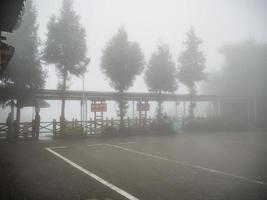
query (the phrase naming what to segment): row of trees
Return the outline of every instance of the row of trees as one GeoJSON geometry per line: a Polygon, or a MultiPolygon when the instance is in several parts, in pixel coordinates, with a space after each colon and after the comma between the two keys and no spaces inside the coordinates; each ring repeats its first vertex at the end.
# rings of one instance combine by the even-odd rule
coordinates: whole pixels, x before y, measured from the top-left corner
{"type": "MultiPolygon", "coordinates": [[[[31,0],[26,1],[26,11],[22,21],[21,27],[13,34],[9,37],[9,41],[16,47],[16,51],[15,55],[3,76],[0,77],[1,81],[1,87],[10,87],[18,91],[29,88],[44,88],[46,74],[41,66],[40,59],[44,60],[48,64],[54,64],[58,72],[60,83],[59,85],[62,90],[62,97],[61,118],[63,121],[65,114],[65,97],[64,95],[70,75],[81,76],[85,73],[90,60],[87,56],[86,38],[86,34],[84,29],[79,22],[79,17],[74,11],[72,7],[72,0],[64,0],[59,16],[52,16],[48,24],[48,31],[47,38],[44,45],[44,49],[40,52],[40,41],[37,34],[38,27],[36,23],[36,10],[31,0]]],[[[178,85],[177,86],[178,79],[187,86],[191,95],[196,94],[196,83],[204,79],[205,59],[201,51],[198,50],[201,41],[195,34],[193,28],[187,33],[188,38],[185,43],[186,47],[179,57],[179,64],[177,68],[172,60],[168,46],[164,45],[160,45],[156,51],[152,54],[145,69],[146,62],[138,43],[129,41],[126,31],[121,27],[119,30],[105,46],[101,60],[101,70],[110,79],[110,84],[118,93],[118,98],[119,116],[121,120],[121,124],[126,113],[127,103],[123,99],[123,94],[132,86],[136,76],[140,74],[145,70],[145,81],[150,91],[156,92],[160,94],[163,92],[176,92],[178,85]]],[[[21,107],[19,97],[17,100],[17,119],[18,121],[21,107]]],[[[159,99],[158,116],[160,119],[162,111],[160,96],[159,99]]],[[[190,107],[191,118],[193,116],[193,101],[190,107]]]]}
{"type": "MultiPolygon", "coordinates": [[[[210,73],[207,80],[203,86],[204,92],[209,93],[227,96],[240,96],[250,97],[255,101],[251,104],[256,104],[256,109],[253,114],[256,115],[256,122],[261,124],[266,127],[267,113],[267,92],[266,88],[267,82],[267,43],[259,43],[253,40],[248,40],[239,43],[231,44],[223,46],[220,50],[220,52],[223,56],[225,61],[221,71],[214,73],[210,73]]],[[[237,111],[242,110],[247,111],[247,104],[246,108],[238,109],[239,107],[235,104],[230,104],[226,106],[232,111],[237,111]]],[[[247,115],[247,112],[244,114],[247,115]]]]}
{"type": "MultiPolygon", "coordinates": [[[[140,74],[145,69],[145,81],[150,91],[157,92],[159,95],[157,113],[159,119],[161,119],[162,113],[162,103],[161,96],[162,92],[175,92],[178,87],[178,80],[188,88],[190,96],[193,97],[196,93],[196,83],[205,79],[205,58],[203,54],[199,49],[199,46],[202,42],[196,35],[192,27],[187,34],[187,41],[185,42],[186,48],[181,53],[178,60],[179,64],[176,68],[175,64],[172,59],[171,54],[167,45],[159,45],[156,51],[151,56],[148,62],[146,69],[144,67],[145,63],[143,54],[138,44],[134,42],[129,41],[126,31],[121,27],[116,35],[109,41],[104,49],[102,58],[101,59],[101,66],[102,72],[110,79],[110,84],[118,93],[119,115],[122,123],[127,108],[126,104],[123,100],[123,93],[128,90],[130,86],[132,86],[136,76],[140,74]]],[[[193,98],[191,98],[189,118],[192,120],[194,115],[194,105],[193,98]]]]}

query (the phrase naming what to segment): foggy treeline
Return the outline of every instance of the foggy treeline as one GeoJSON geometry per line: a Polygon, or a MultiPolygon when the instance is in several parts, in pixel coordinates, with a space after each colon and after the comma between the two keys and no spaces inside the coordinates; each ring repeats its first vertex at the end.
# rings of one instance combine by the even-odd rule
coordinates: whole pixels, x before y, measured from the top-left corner
{"type": "MultiPolygon", "coordinates": [[[[137,41],[129,41],[126,27],[121,26],[103,48],[100,67],[113,89],[118,92],[118,115],[122,121],[127,109],[127,103],[123,99],[123,93],[133,86],[136,77],[144,74],[144,80],[149,91],[156,92],[160,95],[165,92],[172,93],[178,93],[181,86],[187,88],[187,92],[192,96],[197,94],[198,83],[203,82],[201,90],[208,94],[228,96],[240,96],[251,97],[257,105],[258,117],[262,124],[267,114],[266,104],[267,92],[266,88],[267,82],[267,44],[262,44],[250,39],[240,43],[227,44],[218,50],[224,58],[224,63],[221,69],[216,72],[207,72],[206,55],[200,47],[206,43],[197,34],[197,30],[191,27],[186,34],[186,39],[183,44],[183,49],[179,50],[178,60],[173,59],[168,44],[160,43],[150,57],[146,59],[142,48],[137,41]]],[[[38,26],[36,19],[38,13],[32,0],[27,0],[25,7],[25,12],[20,27],[8,37],[9,42],[16,47],[16,52],[7,69],[0,78],[0,84],[2,88],[9,88],[15,90],[45,88],[45,82],[47,78],[47,65],[53,65],[57,69],[58,81],[58,89],[65,91],[70,85],[70,80],[73,75],[82,78],[86,72],[90,74],[90,56],[87,55],[86,32],[81,23],[79,14],[75,12],[71,0],[64,0],[59,13],[51,16],[47,26],[47,37],[41,41],[38,35],[38,26]]],[[[2,104],[7,106],[14,105],[18,108],[17,120],[20,114],[19,110],[23,107],[20,98],[16,99],[2,99],[2,104]]],[[[189,107],[189,118],[194,119],[195,102],[191,101],[189,107]]],[[[65,101],[63,97],[60,118],[65,119],[65,101]]],[[[162,117],[161,99],[158,103],[157,114],[158,118],[162,117]]]]}

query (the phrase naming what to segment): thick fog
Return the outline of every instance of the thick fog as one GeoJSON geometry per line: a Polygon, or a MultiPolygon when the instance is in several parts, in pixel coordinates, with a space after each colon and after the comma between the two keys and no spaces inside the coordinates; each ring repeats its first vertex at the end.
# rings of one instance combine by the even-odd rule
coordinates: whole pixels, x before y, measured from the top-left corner
{"type": "MultiPolygon", "coordinates": [[[[100,70],[100,58],[106,43],[117,31],[120,26],[124,26],[129,35],[129,40],[138,42],[145,55],[146,62],[158,44],[165,44],[169,46],[171,51],[173,60],[177,63],[178,54],[184,49],[183,43],[186,38],[186,34],[190,27],[194,27],[197,35],[204,41],[200,48],[206,57],[206,73],[218,70],[223,66],[223,57],[217,50],[224,45],[251,39],[260,42],[267,42],[267,2],[263,0],[171,0],[74,0],[74,9],[80,16],[81,24],[85,27],[87,35],[88,56],[91,60],[85,78],[85,90],[100,91],[113,91],[108,82],[100,70]]],[[[37,8],[39,31],[39,35],[43,44],[46,40],[47,28],[47,24],[51,15],[57,15],[62,4],[62,0],[35,0],[34,2],[37,8]]],[[[48,72],[48,76],[46,82],[46,88],[51,89],[56,89],[57,85],[57,78],[54,65],[42,65],[48,72]]],[[[60,102],[50,102],[52,107],[42,112],[43,119],[48,120],[59,117],[60,106],[60,102]]],[[[79,117],[79,102],[67,102],[66,109],[67,118],[79,117]]],[[[143,79],[143,75],[137,77],[136,81],[129,91],[133,91],[144,92],[148,91],[143,79]]],[[[75,90],[81,90],[82,86],[82,80],[71,76],[70,89],[75,90]]],[[[187,91],[180,83],[177,93],[187,93],[187,91]]],[[[31,117],[30,110],[23,114],[22,119],[31,117]]],[[[114,110],[110,109],[110,115],[115,113],[114,110]]],[[[166,111],[170,111],[174,108],[170,108],[166,111]]]]}

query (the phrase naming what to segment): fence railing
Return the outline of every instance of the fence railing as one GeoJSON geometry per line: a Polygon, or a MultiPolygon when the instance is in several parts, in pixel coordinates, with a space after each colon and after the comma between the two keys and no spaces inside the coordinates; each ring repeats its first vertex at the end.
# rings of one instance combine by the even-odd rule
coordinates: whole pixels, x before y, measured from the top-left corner
{"type": "MultiPolygon", "coordinates": [[[[50,122],[40,122],[40,123],[37,129],[34,120],[31,122],[23,122],[18,125],[17,129],[13,126],[9,127],[6,123],[0,123],[0,139],[6,139],[9,137],[8,134],[11,134],[18,130],[15,138],[31,138],[33,139],[39,136],[49,135],[54,137],[62,135],[62,126],[64,125],[65,132],[71,132],[80,131],[84,134],[93,135],[101,134],[109,129],[118,130],[120,127],[120,119],[111,119],[105,118],[107,119],[103,119],[93,120],[91,119],[87,121],[79,121],[75,120],[69,121],[62,122],[54,120],[50,122]]],[[[135,119],[126,118],[123,122],[123,128],[145,129],[151,127],[152,123],[157,120],[151,118],[143,119],[133,118],[135,119]]]]}

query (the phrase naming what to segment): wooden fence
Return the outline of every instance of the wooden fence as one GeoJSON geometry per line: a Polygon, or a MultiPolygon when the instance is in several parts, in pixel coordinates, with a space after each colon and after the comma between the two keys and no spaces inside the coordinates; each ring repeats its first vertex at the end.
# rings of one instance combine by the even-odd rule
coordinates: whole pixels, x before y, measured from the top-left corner
{"type": "MultiPolygon", "coordinates": [[[[89,135],[97,135],[102,134],[106,131],[111,130],[118,130],[120,127],[120,120],[116,119],[109,119],[108,118],[101,120],[94,120],[90,119],[90,120],[84,122],[75,120],[71,121],[65,121],[65,132],[70,131],[74,132],[78,130],[82,130],[82,131],[89,135]]],[[[39,128],[39,136],[43,136],[48,135],[56,137],[61,135],[61,128],[62,124],[58,121],[54,120],[50,122],[41,122],[39,128]]],[[[150,128],[155,119],[147,118],[146,120],[137,118],[133,119],[127,118],[123,121],[125,129],[126,128],[141,129],[145,129],[150,128]]],[[[34,139],[36,136],[36,131],[34,127],[34,121],[30,122],[24,122],[19,124],[18,130],[18,134],[17,138],[25,138],[34,139]]],[[[8,127],[6,123],[0,123],[0,139],[8,139],[8,127]]],[[[11,131],[15,132],[13,127],[11,131]]]]}

